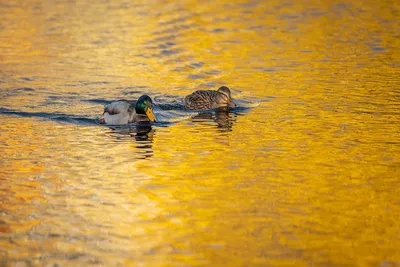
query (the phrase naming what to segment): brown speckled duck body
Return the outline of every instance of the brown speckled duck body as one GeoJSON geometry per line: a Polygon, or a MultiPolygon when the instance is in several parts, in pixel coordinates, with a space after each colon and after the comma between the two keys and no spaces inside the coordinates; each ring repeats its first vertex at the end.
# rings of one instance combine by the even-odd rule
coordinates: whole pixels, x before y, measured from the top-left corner
{"type": "Polygon", "coordinates": [[[236,106],[236,104],[232,101],[231,97],[231,93],[228,87],[222,85],[217,91],[213,90],[200,90],[196,91],[189,95],[185,97],[184,101],[185,105],[185,108],[192,110],[204,110],[220,108],[221,107],[236,106]]]}

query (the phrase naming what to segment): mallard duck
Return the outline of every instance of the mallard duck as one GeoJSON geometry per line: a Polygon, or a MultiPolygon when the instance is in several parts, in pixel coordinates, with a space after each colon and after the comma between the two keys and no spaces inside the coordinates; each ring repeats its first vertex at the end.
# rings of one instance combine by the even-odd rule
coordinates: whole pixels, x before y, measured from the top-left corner
{"type": "Polygon", "coordinates": [[[192,110],[201,110],[214,109],[222,107],[233,106],[237,106],[231,99],[231,93],[228,87],[222,85],[217,91],[213,90],[200,90],[196,91],[189,95],[185,97],[184,101],[185,105],[185,108],[192,110]]]}
{"type": "Polygon", "coordinates": [[[147,95],[143,95],[136,101],[130,101],[122,100],[113,102],[109,104],[104,107],[104,112],[103,116],[100,120],[100,123],[111,124],[126,124],[134,122],[138,122],[147,121],[155,122],[156,118],[153,112],[152,99],[147,95]]]}

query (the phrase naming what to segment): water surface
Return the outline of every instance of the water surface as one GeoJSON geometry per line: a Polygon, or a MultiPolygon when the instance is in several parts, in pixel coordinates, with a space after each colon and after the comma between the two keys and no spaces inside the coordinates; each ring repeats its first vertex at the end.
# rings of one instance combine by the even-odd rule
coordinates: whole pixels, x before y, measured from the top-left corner
{"type": "Polygon", "coordinates": [[[399,1],[393,1],[245,1],[185,1],[180,3],[164,1],[41,1],[29,0],[0,2],[0,175],[1,183],[0,254],[2,266],[102,265],[187,266],[208,265],[235,266],[400,266],[400,184],[400,96],[399,1]],[[145,92],[153,97],[159,124],[109,127],[95,123],[105,104],[117,99],[135,99],[145,92]],[[182,98],[196,89],[215,89],[223,85],[229,86],[239,107],[227,112],[193,113],[182,109],[182,98]]]}

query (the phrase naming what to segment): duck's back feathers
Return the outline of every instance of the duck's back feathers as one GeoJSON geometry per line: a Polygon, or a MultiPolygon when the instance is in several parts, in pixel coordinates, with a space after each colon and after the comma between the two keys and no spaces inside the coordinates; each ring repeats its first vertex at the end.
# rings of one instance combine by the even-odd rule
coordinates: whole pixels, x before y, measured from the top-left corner
{"type": "Polygon", "coordinates": [[[215,100],[218,94],[220,94],[216,91],[212,90],[198,90],[189,95],[185,97],[185,108],[196,110],[212,109],[216,107],[214,107],[215,100]]]}
{"type": "Polygon", "coordinates": [[[204,110],[209,109],[226,108],[230,106],[236,106],[236,104],[232,101],[231,97],[231,93],[228,87],[222,85],[217,91],[211,90],[199,90],[185,97],[184,101],[185,103],[185,108],[192,110],[204,110]]]}
{"type": "Polygon", "coordinates": [[[135,101],[129,101],[119,100],[121,101],[116,101],[109,104],[104,107],[104,112],[103,116],[105,124],[126,124],[137,121],[141,121],[143,120],[142,116],[138,116],[135,111],[135,101]]]}
{"type": "Polygon", "coordinates": [[[113,115],[120,114],[126,112],[132,112],[133,109],[134,111],[135,106],[135,102],[132,103],[124,100],[118,100],[120,101],[116,101],[109,104],[104,107],[104,113],[110,113],[108,114],[113,115]]]}

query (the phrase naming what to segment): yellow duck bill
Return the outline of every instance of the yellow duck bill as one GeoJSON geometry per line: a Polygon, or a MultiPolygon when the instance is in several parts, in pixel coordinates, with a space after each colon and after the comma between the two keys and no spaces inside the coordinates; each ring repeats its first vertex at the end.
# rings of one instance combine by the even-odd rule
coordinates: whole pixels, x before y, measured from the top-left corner
{"type": "Polygon", "coordinates": [[[152,122],[156,122],[156,118],[153,112],[152,108],[148,108],[146,111],[146,114],[150,121],[152,122]]]}

